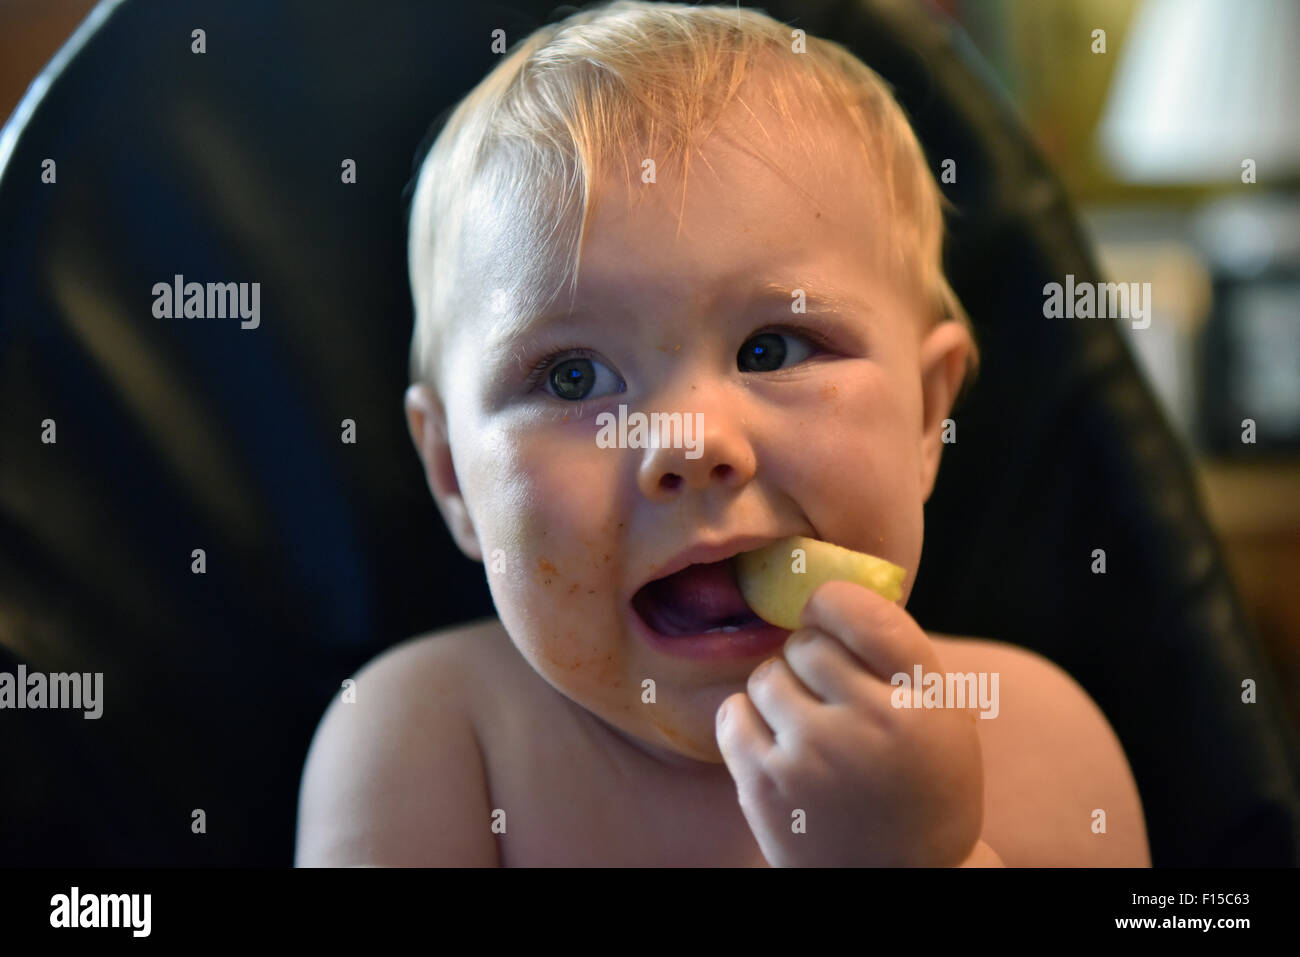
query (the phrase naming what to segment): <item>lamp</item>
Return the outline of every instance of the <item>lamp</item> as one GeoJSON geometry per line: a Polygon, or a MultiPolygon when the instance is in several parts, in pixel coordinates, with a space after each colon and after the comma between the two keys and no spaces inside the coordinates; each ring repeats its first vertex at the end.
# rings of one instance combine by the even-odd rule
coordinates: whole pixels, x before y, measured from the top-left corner
{"type": "Polygon", "coordinates": [[[1099,128],[1099,145],[1104,159],[1118,179],[1133,183],[1196,184],[1241,181],[1243,160],[1254,159],[1259,178],[1272,182],[1300,172],[1300,36],[1300,5],[1291,0],[1147,0],[1139,8],[1125,40],[1099,128]]]}
{"type": "MultiPolygon", "coordinates": [[[[1165,309],[1167,321],[1151,335],[1130,337],[1166,402],[1183,416],[1194,404],[1199,442],[1205,450],[1230,456],[1300,448],[1300,248],[1300,206],[1293,188],[1300,173],[1300,9],[1294,0],[1146,0],[1137,11],[1121,54],[1096,137],[1100,153],[1116,179],[1141,186],[1215,186],[1213,199],[1188,210],[1175,234],[1167,237],[1207,265],[1214,294],[1205,322],[1199,313],[1165,309]]],[[[1186,280],[1175,277],[1157,292],[1156,299],[1175,303],[1186,280]]],[[[1144,268],[1136,255],[1120,268],[1144,268]]]]}

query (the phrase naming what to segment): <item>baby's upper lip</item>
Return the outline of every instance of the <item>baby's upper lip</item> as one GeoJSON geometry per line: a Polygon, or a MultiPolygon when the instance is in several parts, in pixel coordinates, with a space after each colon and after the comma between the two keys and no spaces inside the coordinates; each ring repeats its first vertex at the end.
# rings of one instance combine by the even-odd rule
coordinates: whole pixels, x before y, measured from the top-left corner
{"type": "Polygon", "coordinates": [[[633,590],[633,596],[648,584],[676,573],[693,564],[708,564],[725,560],[741,553],[762,547],[785,536],[777,534],[773,535],[746,535],[720,539],[700,540],[656,567],[653,574],[633,590]]]}

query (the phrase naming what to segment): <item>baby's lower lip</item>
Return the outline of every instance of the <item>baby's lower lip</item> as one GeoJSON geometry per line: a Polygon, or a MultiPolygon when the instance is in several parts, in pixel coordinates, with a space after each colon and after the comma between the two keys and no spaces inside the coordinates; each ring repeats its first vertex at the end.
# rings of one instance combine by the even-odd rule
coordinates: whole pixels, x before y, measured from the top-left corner
{"type": "Polygon", "coordinates": [[[756,623],[729,630],[721,630],[692,634],[668,636],[655,631],[632,606],[627,609],[634,629],[644,641],[656,650],[672,656],[700,660],[728,660],[767,657],[782,647],[791,631],[763,622],[756,623]]]}

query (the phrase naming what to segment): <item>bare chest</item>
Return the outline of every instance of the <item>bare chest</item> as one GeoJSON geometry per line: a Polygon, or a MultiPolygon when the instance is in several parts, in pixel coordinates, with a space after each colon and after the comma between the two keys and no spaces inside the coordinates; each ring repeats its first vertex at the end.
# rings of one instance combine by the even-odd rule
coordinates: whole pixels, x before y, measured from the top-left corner
{"type": "Polygon", "coordinates": [[[502,866],[723,867],[768,866],[742,815],[730,778],[704,781],[647,765],[612,752],[609,744],[552,689],[527,675],[509,710],[480,716],[477,722],[487,777],[492,819],[502,866]]]}
{"type": "Polygon", "coordinates": [[[501,866],[684,867],[740,867],[767,866],[738,808],[731,815],[705,801],[690,801],[677,794],[627,781],[614,782],[586,773],[562,782],[534,767],[538,774],[526,779],[522,774],[493,782],[493,803],[501,808],[498,842],[501,866]]]}

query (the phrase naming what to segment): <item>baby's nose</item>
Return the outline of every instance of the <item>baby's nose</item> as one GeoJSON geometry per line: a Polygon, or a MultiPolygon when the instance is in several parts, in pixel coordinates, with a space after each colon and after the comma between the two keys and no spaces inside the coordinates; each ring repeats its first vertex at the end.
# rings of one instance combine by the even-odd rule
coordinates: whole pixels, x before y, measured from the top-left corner
{"type": "Polygon", "coordinates": [[[684,441],[680,443],[661,442],[658,447],[646,449],[638,477],[641,492],[651,501],[667,502],[691,489],[702,490],[712,487],[738,489],[753,478],[756,463],[754,452],[743,430],[738,423],[702,412],[690,416],[696,428],[684,430],[684,441]]]}

